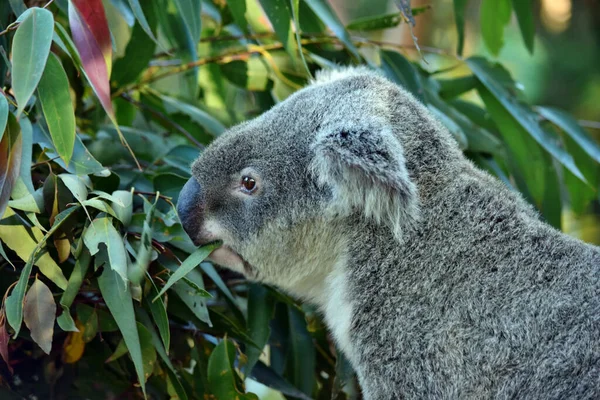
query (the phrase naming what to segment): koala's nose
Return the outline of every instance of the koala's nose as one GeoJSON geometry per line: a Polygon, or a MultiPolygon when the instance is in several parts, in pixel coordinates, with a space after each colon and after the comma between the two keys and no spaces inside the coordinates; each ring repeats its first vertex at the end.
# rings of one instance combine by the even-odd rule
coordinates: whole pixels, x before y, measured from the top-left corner
{"type": "Polygon", "coordinates": [[[177,211],[183,227],[186,232],[195,244],[199,235],[203,221],[204,207],[204,196],[202,192],[201,185],[193,177],[189,179],[181,190],[177,204],[177,211]]]}

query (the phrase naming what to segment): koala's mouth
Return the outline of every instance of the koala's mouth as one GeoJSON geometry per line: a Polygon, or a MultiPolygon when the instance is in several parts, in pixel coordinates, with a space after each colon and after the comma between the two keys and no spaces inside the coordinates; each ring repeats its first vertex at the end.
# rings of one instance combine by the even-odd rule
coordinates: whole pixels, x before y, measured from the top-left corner
{"type": "Polygon", "coordinates": [[[255,270],[250,263],[249,263],[240,255],[228,246],[224,245],[215,250],[210,254],[208,258],[212,261],[221,266],[224,267],[242,272],[248,277],[251,278],[255,276],[255,270]]]}

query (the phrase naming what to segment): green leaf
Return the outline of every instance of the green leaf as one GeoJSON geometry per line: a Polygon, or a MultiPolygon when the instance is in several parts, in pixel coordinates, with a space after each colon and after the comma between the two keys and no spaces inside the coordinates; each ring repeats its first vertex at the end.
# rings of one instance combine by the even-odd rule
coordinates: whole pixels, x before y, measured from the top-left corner
{"type": "Polygon", "coordinates": [[[73,195],[78,202],[82,204],[86,200],[88,195],[88,191],[86,186],[84,182],[78,176],[70,174],[60,174],[58,176],[73,195]]]}
{"type": "MultiPolygon", "coordinates": [[[[121,87],[126,85],[135,81],[138,77],[148,66],[154,55],[156,49],[156,45],[152,38],[148,36],[138,21],[133,28],[131,36],[124,53],[123,57],[116,60],[113,69],[112,79],[115,87],[121,87]]],[[[154,14],[154,7],[147,7],[145,13],[150,29],[155,32],[157,24],[157,18],[154,14]]]]}
{"type": "Polygon", "coordinates": [[[560,128],[568,135],[591,157],[595,160],[600,163],[600,145],[593,139],[587,133],[579,124],[576,119],[571,116],[567,113],[558,109],[549,107],[537,107],[536,110],[545,118],[560,128]]]}
{"type": "Polygon", "coordinates": [[[480,20],[481,34],[485,44],[489,51],[496,57],[504,44],[503,38],[504,34],[504,29],[510,20],[512,9],[511,0],[486,0],[481,2],[480,11],[480,20]]]}
{"type": "Polygon", "coordinates": [[[82,303],[78,303],[76,308],[77,316],[78,320],[82,323],[83,327],[82,339],[85,343],[89,343],[96,335],[98,331],[99,323],[98,316],[96,312],[95,308],[82,303]]]}
{"type": "Polygon", "coordinates": [[[1,142],[6,127],[8,119],[9,109],[8,103],[5,96],[1,94],[0,95],[0,140],[1,142]]]}
{"type": "Polygon", "coordinates": [[[424,93],[417,70],[410,61],[397,52],[384,50],[380,52],[382,63],[382,68],[388,77],[395,82],[414,95],[419,100],[424,103],[425,102],[424,93]]]}
{"type": "Polygon", "coordinates": [[[440,91],[439,96],[445,99],[451,99],[459,96],[476,88],[478,80],[472,75],[451,79],[442,79],[436,80],[440,87],[440,91]]]}
{"type": "Polygon", "coordinates": [[[230,0],[226,3],[231,13],[234,20],[239,27],[244,33],[248,33],[248,21],[246,18],[246,10],[247,12],[246,0],[230,0]]]}
{"type": "Polygon", "coordinates": [[[221,71],[224,76],[235,85],[250,91],[267,91],[273,89],[273,82],[270,78],[269,70],[263,60],[257,57],[253,57],[245,61],[237,60],[222,64],[219,65],[221,71]]]}
{"type": "Polygon", "coordinates": [[[457,54],[462,56],[464,44],[464,36],[465,14],[465,10],[468,0],[453,0],[455,21],[458,37],[457,54]]]}
{"type": "MultiPolygon", "coordinates": [[[[28,281],[34,263],[39,267],[41,272],[58,286],[62,289],[66,288],[67,282],[61,270],[56,264],[50,255],[47,253],[38,258],[38,252],[45,246],[46,242],[70,215],[80,207],[71,207],[57,215],[53,225],[43,237],[38,228],[29,228],[39,241],[31,250],[22,244],[32,244],[26,238],[32,240],[23,225],[17,225],[18,230],[7,229],[8,225],[0,225],[0,238],[21,257],[28,258],[26,263],[20,275],[18,283],[14,288],[10,296],[8,296],[5,303],[5,307],[7,319],[10,325],[15,331],[14,337],[16,338],[20,330],[23,317],[23,301],[28,281]],[[15,235],[15,233],[22,233],[22,236],[15,235]]],[[[7,209],[4,215],[4,219],[15,214],[11,209],[7,209]]]]}
{"type": "MultiPolygon", "coordinates": [[[[212,243],[199,248],[187,258],[169,278],[167,282],[158,295],[154,297],[153,301],[155,301],[166,292],[169,288],[187,275],[191,271],[197,267],[205,258],[209,256],[212,251],[219,247],[222,243],[212,243]]],[[[212,297],[206,291],[203,297],[212,297]]]]}
{"type": "Polygon", "coordinates": [[[53,144],[50,135],[44,131],[40,124],[35,124],[33,135],[33,142],[45,150],[45,155],[56,163],[69,172],[76,175],[102,174],[109,171],[99,163],[86,148],[80,138],[76,136],[73,154],[68,167],[60,157],[53,144]]]}
{"type": "Polygon", "coordinates": [[[247,346],[246,355],[248,358],[245,368],[248,375],[258,360],[264,348],[268,341],[270,334],[270,329],[269,325],[274,313],[275,301],[270,295],[267,289],[260,285],[256,284],[252,284],[248,294],[248,332],[250,336],[259,348],[251,346],[247,346]]]}
{"type": "Polygon", "coordinates": [[[79,332],[79,330],[76,326],[75,322],[70,314],[69,308],[61,304],[62,311],[61,315],[57,317],[57,322],[59,326],[63,331],[70,332],[79,332]]]}
{"type": "Polygon", "coordinates": [[[183,278],[184,282],[178,282],[173,285],[173,290],[193,314],[200,320],[212,327],[212,324],[206,304],[206,298],[211,296],[204,289],[202,274],[197,270],[193,270],[188,273],[187,277],[183,278]]]}
{"type": "MultiPolygon", "coordinates": [[[[349,30],[366,31],[377,30],[395,27],[399,25],[403,20],[402,12],[397,12],[395,13],[391,13],[380,15],[370,16],[357,18],[346,25],[346,29],[349,30]]],[[[431,8],[431,6],[427,5],[424,6],[412,8],[412,15],[416,16],[425,12],[431,8]]]]}
{"type": "Polygon", "coordinates": [[[479,80],[500,103],[527,132],[533,138],[547,151],[562,164],[573,174],[583,180],[585,179],[579,170],[570,154],[569,154],[540,126],[537,115],[528,107],[520,103],[499,83],[497,73],[485,59],[474,57],[466,61],[468,65],[475,74],[479,80]]]}
{"type": "Polygon", "coordinates": [[[157,357],[157,353],[152,342],[152,336],[148,329],[144,325],[137,321],[137,329],[138,329],[140,345],[143,364],[144,376],[146,380],[152,375],[156,361],[157,357]]]}
{"type": "Polygon", "coordinates": [[[100,244],[104,244],[106,248],[110,262],[110,268],[119,274],[125,283],[127,281],[127,256],[122,237],[112,224],[111,220],[107,217],[100,217],[93,220],[90,225],[83,234],[83,239],[91,254],[94,255],[98,253],[100,249],[100,244]]]}
{"type": "Polygon", "coordinates": [[[165,109],[169,114],[179,112],[188,116],[195,122],[204,128],[211,134],[214,136],[218,136],[225,131],[226,128],[215,118],[206,112],[189,104],[187,104],[174,98],[162,94],[158,96],[163,100],[163,103],[165,109]]]}
{"type": "Polygon", "coordinates": [[[135,367],[138,379],[144,393],[146,393],[145,384],[145,379],[144,364],[142,356],[142,351],[138,329],[136,322],[132,299],[129,286],[116,271],[108,266],[105,266],[102,273],[98,279],[99,287],[105,302],[116,322],[126,344],[135,367]]]}
{"type": "Polygon", "coordinates": [[[67,76],[58,58],[54,54],[48,58],[46,66],[38,87],[38,92],[43,111],[55,148],[67,166],[68,165],[74,150],[76,132],[75,117],[74,111],[69,91],[69,84],[67,76]]]}
{"type": "Polygon", "coordinates": [[[533,54],[534,48],[535,27],[534,14],[534,8],[531,0],[512,0],[512,6],[515,12],[523,40],[529,52],[533,54]]]}
{"type": "Polygon", "coordinates": [[[114,351],[110,356],[105,362],[108,363],[112,362],[120,358],[129,352],[128,351],[128,350],[123,339],[121,339],[117,345],[117,346],[114,351]]]}
{"type": "Polygon", "coordinates": [[[152,343],[162,361],[167,367],[167,374],[174,388],[175,392],[179,398],[179,400],[188,400],[187,394],[182,386],[178,376],[176,370],[168,356],[168,355],[163,346],[158,334],[151,323],[150,318],[144,309],[138,309],[138,316],[140,321],[148,331],[151,336],[152,343]]]}
{"type": "Polygon", "coordinates": [[[46,354],[50,354],[54,328],[54,323],[56,312],[56,305],[52,293],[46,285],[40,280],[36,278],[33,284],[30,288],[24,300],[23,313],[23,319],[31,334],[31,338],[39,345],[46,354]]]}
{"type": "Polygon", "coordinates": [[[514,175],[520,190],[532,203],[541,208],[541,205],[544,199],[546,168],[544,156],[542,151],[538,144],[529,136],[526,130],[490,92],[484,86],[478,89],[480,95],[486,106],[487,111],[491,114],[498,127],[508,151],[508,161],[512,174],[514,175]]]}
{"type": "Polygon", "coordinates": [[[272,25],[276,35],[279,40],[284,46],[289,55],[294,59],[298,56],[298,51],[297,44],[292,27],[292,16],[288,1],[274,0],[259,0],[264,11],[272,25]]]}
{"type": "Polygon", "coordinates": [[[45,9],[35,7],[31,9],[31,12],[19,26],[13,40],[12,55],[13,66],[12,71],[12,78],[13,90],[18,104],[17,117],[21,114],[30,99],[42,76],[50,50],[53,35],[54,23],[53,14],[49,11],[45,9]]]}
{"type": "Polygon", "coordinates": [[[201,25],[201,0],[173,0],[180,16],[191,38],[193,43],[198,43],[200,39],[201,25]]]}
{"type": "Polygon", "coordinates": [[[115,200],[112,200],[111,207],[117,215],[118,219],[125,225],[123,226],[128,226],[131,221],[133,209],[133,196],[132,191],[118,190],[111,193],[115,200]]]}
{"type": "Polygon", "coordinates": [[[399,25],[403,20],[402,14],[398,12],[399,13],[395,13],[373,16],[361,17],[352,21],[346,25],[346,30],[352,30],[367,31],[384,29],[394,27],[399,25]]]}
{"type": "Polygon", "coordinates": [[[313,341],[307,329],[305,318],[301,311],[288,305],[290,329],[291,357],[291,380],[294,385],[307,395],[311,395],[316,384],[315,374],[316,358],[316,353],[313,341]]]}
{"type": "Polygon", "coordinates": [[[151,38],[156,44],[160,45],[152,30],[143,10],[140,4],[139,0],[128,0],[130,6],[137,21],[140,25],[149,38],[151,38]]]}
{"type": "MultiPolygon", "coordinates": [[[[17,200],[27,196],[34,196],[36,191],[33,185],[31,173],[31,167],[33,148],[33,130],[31,122],[28,118],[20,118],[19,123],[21,129],[22,149],[21,163],[19,176],[15,182],[11,195],[14,200],[17,200]]],[[[43,206],[37,204],[29,211],[39,213],[42,207],[43,206]]]]}
{"type": "Polygon", "coordinates": [[[128,277],[132,285],[139,285],[145,275],[151,260],[153,248],[152,247],[152,230],[153,220],[156,203],[159,200],[157,195],[155,202],[146,213],[146,218],[144,222],[136,257],[135,263],[128,266],[128,277]]]}
{"type": "Polygon", "coordinates": [[[77,259],[68,281],[67,286],[60,300],[60,304],[68,309],[71,305],[77,294],[78,293],[88,269],[91,261],[91,255],[87,249],[83,248],[77,259]]]}
{"type": "Polygon", "coordinates": [[[212,392],[217,399],[259,400],[257,396],[251,393],[245,393],[245,390],[240,386],[241,380],[234,368],[235,357],[236,349],[234,345],[231,341],[224,339],[215,348],[211,354],[208,363],[208,379],[212,392]]]}
{"type": "Polygon", "coordinates": [[[15,183],[18,179],[22,160],[22,137],[20,127],[14,115],[9,114],[8,119],[8,123],[6,126],[5,133],[0,141],[0,215],[1,217],[4,213],[10,198],[15,183]]]}
{"type": "Polygon", "coordinates": [[[354,57],[359,60],[362,59],[358,51],[340,20],[326,0],[305,0],[305,2],[332,31],[342,42],[354,57]]]}
{"type": "Polygon", "coordinates": [[[25,12],[26,12],[27,8],[23,1],[24,0],[9,0],[10,5],[12,9],[16,16],[19,16],[25,12]]]}
{"type": "Polygon", "coordinates": [[[162,299],[158,294],[158,290],[153,280],[149,278],[150,284],[150,291],[148,295],[144,297],[144,300],[151,313],[160,334],[161,339],[167,354],[168,354],[170,346],[170,335],[169,322],[165,304],[162,299]],[[158,296],[157,301],[151,301],[151,299],[155,298],[158,296]]]}

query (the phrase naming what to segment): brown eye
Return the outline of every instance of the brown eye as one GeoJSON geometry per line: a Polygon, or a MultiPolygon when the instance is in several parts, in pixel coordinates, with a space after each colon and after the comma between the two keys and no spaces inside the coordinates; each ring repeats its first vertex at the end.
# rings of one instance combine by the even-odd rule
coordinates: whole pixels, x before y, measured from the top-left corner
{"type": "Polygon", "coordinates": [[[242,178],[242,182],[241,182],[244,189],[248,192],[253,192],[256,188],[256,180],[248,176],[243,176],[242,178]]]}

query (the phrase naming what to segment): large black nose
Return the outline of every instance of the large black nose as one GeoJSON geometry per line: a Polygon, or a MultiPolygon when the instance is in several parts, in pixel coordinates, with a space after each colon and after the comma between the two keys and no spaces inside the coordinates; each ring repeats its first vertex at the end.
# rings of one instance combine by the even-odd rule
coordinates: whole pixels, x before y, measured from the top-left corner
{"type": "Polygon", "coordinates": [[[186,232],[193,241],[196,242],[202,223],[204,207],[204,201],[201,186],[193,177],[189,179],[181,190],[177,204],[177,211],[183,227],[186,232]]]}

